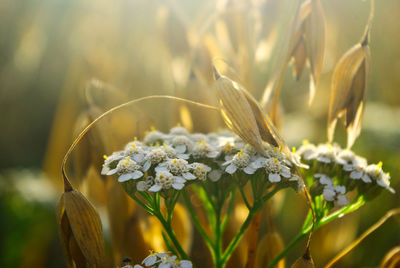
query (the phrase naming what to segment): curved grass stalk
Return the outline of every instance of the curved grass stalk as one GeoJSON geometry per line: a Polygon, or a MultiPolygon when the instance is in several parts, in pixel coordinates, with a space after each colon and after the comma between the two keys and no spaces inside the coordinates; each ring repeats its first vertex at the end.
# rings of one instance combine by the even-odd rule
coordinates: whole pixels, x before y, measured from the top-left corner
{"type": "Polygon", "coordinates": [[[364,205],[366,201],[362,195],[359,198],[347,206],[332,213],[324,217],[313,224],[310,217],[310,212],[307,216],[304,223],[308,222],[308,224],[304,224],[302,229],[296,237],[292,239],[283,251],[277,256],[276,256],[274,260],[268,264],[267,268],[271,268],[275,266],[282,258],[286,256],[291,249],[299,242],[308,235],[311,231],[316,230],[322,226],[332,221],[337,218],[341,217],[354,211],[364,205]]]}
{"type": "Polygon", "coordinates": [[[368,236],[375,231],[381,226],[390,218],[395,215],[396,215],[400,214],[400,208],[396,208],[398,209],[394,209],[390,210],[381,218],[373,225],[369,228],[357,239],[344,249],[330,261],[329,262],[325,267],[325,268],[329,268],[331,267],[351,251],[368,236]]]}

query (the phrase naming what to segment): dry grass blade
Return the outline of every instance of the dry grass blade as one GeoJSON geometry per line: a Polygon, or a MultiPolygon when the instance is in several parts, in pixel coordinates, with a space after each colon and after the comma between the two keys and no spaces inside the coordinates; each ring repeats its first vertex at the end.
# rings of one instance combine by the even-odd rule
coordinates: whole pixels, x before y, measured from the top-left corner
{"type": "Polygon", "coordinates": [[[100,218],[93,206],[89,202],[82,194],[74,189],[70,188],[70,185],[66,185],[66,190],[61,197],[57,207],[57,221],[59,226],[61,238],[65,254],[67,259],[67,263],[69,267],[87,267],[107,267],[107,260],[100,218]]]}
{"type": "Polygon", "coordinates": [[[382,262],[379,267],[382,268],[395,268],[400,266],[400,246],[398,246],[394,248],[387,253],[382,261],[382,262]]]}
{"type": "Polygon", "coordinates": [[[325,267],[325,268],[329,268],[331,267],[351,251],[368,236],[375,231],[380,227],[390,218],[396,215],[400,215],[400,208],[396,208],[396,209],[389,210],[388,212],[373,225],[364,232],[359,238],[352,242],[349,246],[344,249],[328,263],[325,267]]]}
{"type": "Polygon", "coordinates": [[[307,55],[310,66],[311,77],[310,78],[310,92],[309,105],[310,105],[314,97],[320,74],[322,69],[324,57],[325,45],[325,21],[323,11],[321,4],[319,0],[311,0],[311,11],[306,23],[305,24],[305,44],[307,52],[307,55]]]}

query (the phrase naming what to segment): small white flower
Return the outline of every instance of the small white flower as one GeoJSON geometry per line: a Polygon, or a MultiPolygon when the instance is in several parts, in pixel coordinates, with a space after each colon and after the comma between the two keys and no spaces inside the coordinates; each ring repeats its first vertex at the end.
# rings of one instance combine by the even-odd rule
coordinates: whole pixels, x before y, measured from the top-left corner
{"type": "Polygon", "coordinates": [[[156,130],[153,130],[148,133],[147,134],[144,138],[144,140],[143,140],[145,144],[154,144],[158,142],[162,142],[166,137],[166,135],[156,130]]]}
{"type": "Polygon", "coordinates": [[[113,153],[109,156],[104,155],[104,159],[105,159],[104,163],[102,167],[101,174],[103,175],[107,175],[111,170],[115,169],[118,162],[119,161],[123,158],[124,158],[124,153],[123,151],[119,151],[113,153]],[[111,163],[115,163],[115,167],[114,168],[110,168],[111,163]]]}
{"type": "Polygon", "coordinates": [[[147,180],[137,182],[136,186],[138,191],[146,191],[150,189],[154,184],[154,178],[151,176],[150,176],[145,179],[147,180]]]}
{"type": "Polygon", "coordinates": [[[164,171],[168,171],[177,176],[181,176],[186,180],[192,180],[196,178],[195,175],[191,174],[189,171],[190,166],[189,165],[187,161],[183,159],[175,158],[176,159],[171,159],[165,162],[160,164],[155,170],[157,172],[164,171]]]}
{"type": "Polygon", "coordinates": [[[191,261],[185,260],[181,260],[179,263],[181,268],[192,268],[193,266],[191,261]]]}
{"type": "Polygon", "coordinates": [[[192,156],[195,158],[216,158],[219,154],[219,153],[216,149],[211,146],[205,141],[203,140],[204,141],[197,142],[193,148],[192,152],[192,156]]]}
{"type": "Polygon", "coordinates": [[[370,178],[371,178],[376,181],[377,184],[382,187],[387,189],[391,192],[393,193],[395,192],[393,188],[390,187],[390,175],[386,173],[382,170],[382,162],[381,162],[377,164],[379,165],[371,164],[373,165],[368,165],[365,170],[365,174],[370,178]]]}
{"type": "Polygon", "coordinates": [[[352,165],[355,160],[355,154],[350,150],[343,150],[339,152],[335,160],[336,163],[344,166],[347,165],[352,165]]]}
{"type": "Polygon", "coordinates": [[[186,152],[188,152],[193,149],[194,143],[188,137],[183,135],[173,137],[171,142],[177,153],[182,154],[186,152]]]}
{"type": "Polygon", "coordinates": [[[196,162],[191,164],[191,168],[193,172],[194,176],[201,180],[205,180],[207,176],[207,172],[211,171],[211,169],[210,167],[206,165],[201,163],[196,163],[196,162]]]}
{"type": "Polygon", "coordinates": [[[238,153],[233,156],[232,160],[228,161],[223,164],[223,166],[227,166],[225,170],[227,173],[231,174],[235,173],[238,169],[242,170],[247,174],[253,174],[257,170],[251,165],[251,156],[243,151],[239,151],[238,153]]]}
{"type": "Polygon", "coordinates": [[[167,254],[165,253],[157,253],[153,251],[150,251],[150,255],[145,258],[142,262],[145,266],[152,266],[161,261],[160,259],[161,259],[167,256],[167,254]]]}
{"type": "Polygon", "coordinates": [[[201,133],[195,133],[191,135],[190,138],[192,141],[197,142],[204,140],[207,140],[207,136],[201,133]]]}
{"type": "Polygon", "coordinates": [[[336,158],[336,148],[329,144],[322,144],[318,146],[316,154],[317,154],[316,157],[315,157],[318,162],[325,163],[327,164],[335,162],[336,158]]]}
{"type": "Polygon", "coordinates": [[[257,159],[252,164],[253,168],[259,168],[264,167],[266,171],[268,174],[268,178],[270,182],[280,182],[282,177],[286,178],[290,178],[291,176],[290,168],[276,158],[275,157],[271,158],[267,158],[261,157],[257,159]]]}
{"type": "Polygon", "coordinates": [[[325,186],[323,190],[323,194],[322,192],[323,198],[327,201],[334,201],[335,199],[336,193],[333,187],[331,186],[325,186]]]}
{"type": "Polygon", "coordinates": [[[335,205],[339,207],[347,206],[349,203],[349,202],[346,196],[342,194],[338,194],[335,201],[335,205]]]}
{"type": "Polygon", "coordinates": [[[219,180],[221,177],[223,173],[223,171],[218,169],[216,169],[212,170],[212,171],[208,173],[208,177],[211,181],[215,182],[219,180]]]}
{"type": "Polygon", "coordinates": [[[303,143],[301,147],[296,151],[296,155],[297,154],[301,156],[306,160],[310,160],[314,158],[316,156],[317,148],[314,144],[307,143],[309,142],[307,141],[303,141],[303,143]]]}
{"type": "Polygon", "coordinates": [[[112,175],[117,173],[119,176],[118,181],[120,182],[124,182],[133,179],[135,180],[141,178],[144,174],[139,170],[140,166],[133,160],[128,156],[119,161],[116,168],[108,172],[107,175],[112,175]]]}
{"type": "Polygon", "coordinates": [[[333,182],[331,178],[325,174],[320,173],[316,173],[314,176],[315,178],[319,178],[319,180],[322,185],[331,186],[333,185],[333,182]]]}
{"type": "Polygon", "coordinates": [[[143,170],[146,171],[150,168],[152,164],[157,164],[162,162],[167,159],[167,153],[161,148],[157,148],[152,150],[145,156],[145,159],[146,161],[143,166],[143,170]]]}
{"type": "Polygon", "coordinates": [[[173,135],[189,135],[189,134],[188,130],[184,127],[180,126],[177,126],[170,129],[170,134],[173,135]]]}
{"type": "Polygon", "coordinates": [[[129,143],[125,146],[125,150],[126,154],[132,158],[132,159],[138,163],[144,162],[143,161],[145,156],[145,152],[140,142],[135,141],[129,143]]]}
{"type": "Polygon", "coordinates": [[[166,144],[164,144],[163,143],[162,148],[169,158],[174,158],[178,155],[177,154],[176,150],[172,147],[166,144]]]}
{"type": "Polygon", "coordinates": [[[171,187],[177,190],[181,190],[184,186],[185,181],[182,177],[176,176],[167,171],[161,171],[156,174],[156,177],[154,181],[154,185],[150,188],[149,187],[148,191],[153,192],[157,192],[163,189],[170,189],[171,187]]]}

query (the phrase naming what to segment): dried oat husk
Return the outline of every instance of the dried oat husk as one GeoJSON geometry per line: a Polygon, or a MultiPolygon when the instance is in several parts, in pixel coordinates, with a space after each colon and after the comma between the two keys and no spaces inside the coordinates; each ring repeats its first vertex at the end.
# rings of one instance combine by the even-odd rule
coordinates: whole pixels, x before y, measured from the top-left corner
{"type": "Polygon", "coordinates": [[[396,268],[400,267],[400,246],[397,246],[389,251],[384,257],[379,267],[382,268],[396,268]]]}
{"type": "MultiPolygon", "coordinates": [[[[267,267],[270,262],[280,253],[281,253],[284,248],[284,244],[282,239],[274,224],[272,216],[271,205],[269,200],[265,206],[264,210],[266,215],[267,232],[259,242],[257,247],[256,258],[256,268],[267,267]]],[[[285,259],[281,259],[274,267],[281,268],[285,268],[285,259]]]]}
{"type": "Polygon", "coordinates": [[[118,263],[123,257],[129,257],[135,260],[141,260],[152,247],[146,242],[145,243],[143,231],[140,227],[140,221],[137,214],[137,207],[134,202],[125,192],[120,184],[116,180],[110,179],[109,184],[107,206],[108,217],[110,222],[111,240],[113,249],[114,263],[118,263]]]}
{"type": "Polygon", "coordinates": [[[65,180],[65,190],[58,203],[56,213],[62,243],[67,262],[68,267],[108,267],[103,235],[100,218],[96,210],[82,194],[73,188],[67,180],[65,180]]]}
{"type": "Polygon", "coordinates": [[[284,140],[261,106],[247,90],[234,81],[223,75],[220,75],[214,67],[216,81],[214,85],[220,106],[220,111],[227,126],[231,129],[245,141],[254,147],[258,151],[263,154],[265,153],[262,143],[266,142],[275,147],[280,147],[285,154],[293,161],[295,161],[288,148],[284,140]]]}
{"type": "Polygon", "coordinates": [[[344,116],[344,122],[347,132],[347,148],[351,148],[360,133],[361,129],[362,118],[365,106],[366,96],[366,91],[370,74],[370,60],[369,37],[374,10],[374,1],[371,1],[371,5],[370,16],[363,35],[359,43],[355,45],[343,55],[337,64],[333,73],[331,95],[329,108],[327,132],[329,141],[332,142],[337,121],[340,117],[344,116]]]}
{"type": "Polygon", "coordinates": [[[295,261],[295,263],[290,267],[293,268],[312,268],[314,267],[314,263],[311,256],[308,248],[307,248],[305,253],[295,261]]]}
{"type": "MultiPolygon", "coordinates": [[[[268,264],[284,249],[284,245],[282,239],[280,235],[277,231],[268,231],[262,238],[258,243],[256,259],[256,263],[255,268],[262,268],[267,267],[268,264]]],[[[281,268],[285,268],[285,259],[281,259],[275,267],[281,268]]]]}
{"type": "Polygon", "coordinates": [[[301,0],[291,1],[286,1],[284,6],[286,11],[283,23],[281,23],[277,31],[281,33],[287,33],[285,34],[281,34],[274,45],[274,51],[270,54],[274,55],[270,62],[271,75],[264,91],[261,101],[261,105],[268,114],[274,124],[277,125],[279,120],[278,107],[280,93],[283,83],[285,73],[288,63],[292,56],[292,52],[298,41],[300,36],[299,31],[299,22],[301,7],[301,0]]]}

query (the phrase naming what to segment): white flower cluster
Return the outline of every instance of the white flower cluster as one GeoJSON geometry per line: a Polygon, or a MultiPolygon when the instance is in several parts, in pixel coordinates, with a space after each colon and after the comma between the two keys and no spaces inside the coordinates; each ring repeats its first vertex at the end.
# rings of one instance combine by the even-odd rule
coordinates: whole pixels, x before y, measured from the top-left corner
{"type": "Polygon", "coordinates": [[[176,256],[174,255],[169,254],[169,252],[165,253],[158,253],[151,251],[149,256],[148,256],[144,259],[140,265],[139,264],[133,265],[135,266],[130,265],[126,265],[121,268],[143,268],[147,267],[156,268],[192,268],[193,266],[191,261],[187,260],[178,260],[176,256]]]}
{"type": "Polygon", "coordinates": [[[322,195],[324,199],[325,200],[329,202],[334,202],[335,205],[339,207],[345,206],[349,203],[347,198],[345,194],[346,194],[346,187],[342,185],[333,185],[334,181],[329,177],[326,175],[321,173],[317,173],[313,177],[319,179],[319,184],[323,186],[322,195]]]}
{"type": "Polygon", "coordinates": [[[105,158],[102,170],[102,175],[117,175],[120,182],[135,181],[137,190],[142,191],[156,192],[169,189],[181,190],[189,182],[196,180],[205,180],[218,181],[224,174],[229,175],[241,171],[247,174],[254,174],[258,170],[263,170],[271,183],[277,183],[284,179],[299,182],[298,177],[292,173],[292,164],[279,148],[275,148],[265,144],[265,154],[261,154],[230,131],[223,131],[216,133],[205,134],[197,133],[191,134],[183,127],[178,126],[171,129],[168,134],[153,130],[144,137],[143,142],[136,140],[128,143],[122,151],[115,152],[105,158]]]}
{"type": "Polygon", "coordinates": [[[334,201],[338,206],[342,206],[348,203],[347,198],[345,198],[346,186],[350,191],[356,187],[365,191],[377,185],[386,189],[393,193],[394,191],[390,186],[390,175],[382,170],[382,163],[368,165],[366,159],[357,155],[353,152],[347,149],[341,149],[337,144],[320,144],[317,146],[306,141],[296,152],[297,156],[302,158],[303,161],[310,166],[310,171],[318,173],[313,176],[318,179],[320,184],[324,185],[323,196],[326,201],[334,201]],[[330,178],[329,175],[339,177],[335,180],[330,178]],[[340,181],[341,186],[337,185],[340,181]]]}

